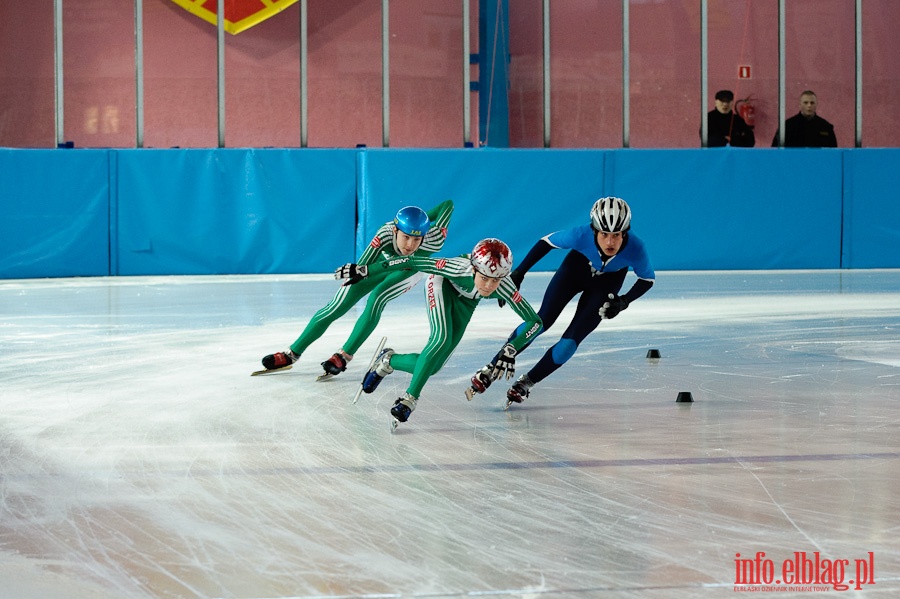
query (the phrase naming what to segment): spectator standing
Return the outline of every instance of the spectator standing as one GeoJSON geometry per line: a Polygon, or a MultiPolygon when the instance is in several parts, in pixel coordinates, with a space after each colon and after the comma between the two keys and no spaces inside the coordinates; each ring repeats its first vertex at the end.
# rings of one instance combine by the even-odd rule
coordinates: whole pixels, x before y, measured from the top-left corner
{"type": "Polygon", "coordinates": [[[735,94],[730,90],[719,90],[715,96],[715,109],[709,112],[707,116],[708,132],[708,147],[722,147],[730,145],[736,147],[753,147],[755,143],[755,135],[753,129],[746,123],[742,117],[733,112],[732,108],[735,94]]]}
{"type": "MultiPolygon", "coordinates": [[[[800,112],[785,121],[784,147],[838,147],[833,125],[823,118],[817,115],[817,96],[812,90],[803,91],[800,97],[800,112]]],[[[777,148],[779,139],[779,129],[773,138],[772,146],[777,148]]]]}

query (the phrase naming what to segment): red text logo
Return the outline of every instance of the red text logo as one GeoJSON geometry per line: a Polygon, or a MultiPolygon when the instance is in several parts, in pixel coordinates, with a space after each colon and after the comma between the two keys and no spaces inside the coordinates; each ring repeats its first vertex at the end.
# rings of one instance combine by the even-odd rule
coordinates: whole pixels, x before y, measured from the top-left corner
{"type": "Polygon", "coordinates": [[[831,559],[823,557],[819,551],[811,552],[794,552],[792,556],[778,563],[767,557],[765,552],[759,551],[752,557],[744,557],[739,553],[735,554],[735,591],[761,591],[780,592],[803,591],[826,591],[830,588],[839,591],[852,590],[861,590],[863,585],[874,585],[874,553],[869,551],[866,557],[853,559],[831,559]]]}

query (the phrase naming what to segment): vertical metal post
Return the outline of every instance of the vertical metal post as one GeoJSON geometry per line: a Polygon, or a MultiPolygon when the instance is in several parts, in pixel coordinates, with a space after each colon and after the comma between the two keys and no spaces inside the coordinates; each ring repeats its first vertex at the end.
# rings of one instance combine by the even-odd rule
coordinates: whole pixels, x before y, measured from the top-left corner
{"type": "Polygon", "coordinates": [[[300,5],[300,144],[303,148],[308,147],[308,0],[301,0],[300,5]]]}
{"type": "Polygon", "coordinates": [[[622,54],[622,82],[623,104],[622,108],[623,130],[623,148],[630,148],[630,25],[629,0],[622,0],[622,9],[623,13],[622,20],[623,41],[622,54]]]}
{"type": "Polygon", "coordinates": [[[786,25],[785,0],[779,0],[778,5],[778,85],[779,94],[778,109],[778,147],[784,147],[785,131],[785,117],[786,113],[785,109],[786,97],[786,61],[785,57],[786,47],[785,41],[786,35],[786,25]]]}
{"type": "Polygon", "coordinates": [[[383,147],[389,147],[390,111],[389,63],[389,0],[382,0],[382,139],[382,143],[383,147]]]}
{"type": "Polygon", "coordinates": [[[550,35],[550,7],[549,0],[543,0],[542,9],[543,37],[542,53],[543,57],[543,146],[547,148],[551,147],[551,58],[550,35]]]}
{"type": "Polygon", "coordinates": [[[862,121],[863,99],[862,95],[863,89],[862,39],[863,35],[862,26],[862,0],[856,0],[856,58],[855,99],[855,130],[856,134],[855,143],[855,147],[862,148],[862,121]]]}
{"type": "Polygon", "coordinates": [[[701,0],[701,13],[700,18],[701,28],[701,63],[700,110],[701,132],[701,147],[705,148],[708,147],[708,127],[707,112],[706,108],[708,104],[708,0],[701,0]]]}
{"type": "Polygon", "coordinates": [[[225,14],[224,13],[224,0],[217,0],[217,62],[218,68],[217,72],[218,90],[217,96],[218,112],[218,148],[225,148],[225,50],[224,27],[225,14]]]}
{"type": "Polygon", "coordinates": [[[63,76],[63,29],[62,0],[54,0],[54,70],[55,76],[54,80],[55,102],[55,138],[57,146],[64,142],[64,99],[63,76]]]}
{"type": "Polygon", "coordinates": [[[143,51],[143,0],[135,0],[135,56],[136,92],[135,104],[136,126],[136,148],[143,148],[144,144],[144,74],[143,51]]]}
{"type": "Polygon", "coordinates": [[[462,31],[463,35],[462,42],[462,54],[463,62],[462,66],[463,74],[463,137],[464,145],[467,146],[471,143],[471,101],[470,82],[471,78],[470,69],[470,11],[469,0],[462,0],[462,31]]]}

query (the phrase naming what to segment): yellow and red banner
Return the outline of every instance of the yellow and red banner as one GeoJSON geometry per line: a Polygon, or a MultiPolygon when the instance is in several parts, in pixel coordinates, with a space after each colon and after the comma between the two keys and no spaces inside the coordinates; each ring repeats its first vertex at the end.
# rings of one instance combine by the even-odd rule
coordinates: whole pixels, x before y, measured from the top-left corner
{"type": "MultiPolygon", "coordinates": [[[[284,10],[298,1],[296,0],[224,0],[224,29],[230,33],[235,35],[263,21],[284,10]]],[[[217,14],[218,0],[171,0],[176,4],[193,14],[217,26],[217,14]]]]}

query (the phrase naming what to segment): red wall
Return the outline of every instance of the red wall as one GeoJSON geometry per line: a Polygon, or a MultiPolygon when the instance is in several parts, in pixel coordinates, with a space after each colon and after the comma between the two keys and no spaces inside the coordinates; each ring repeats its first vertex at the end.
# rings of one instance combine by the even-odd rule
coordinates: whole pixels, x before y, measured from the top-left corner
{"type": "MultiPolygon", "coordinates": [[[[390,3],[390,146],[395,147],[461,147],[463,140],[461,3],[444,0],[395,1],[390,3]]],[[[381,0],[309,2],[309,146],[321,147],[381,146],[381,0]]],[[[622,57],[621,2],[617,0],[567,0],[551,4],[551,139],[553,147],[622,147],[622,57]]],[[[631,0],[630,147],[698,147],[700,118],[700,0],[631,0]]],[[[135,147],[134,14],[129,0],[80,0],[64,3],[65,137],[80,147],[135,147]]],[[[144,0],[145,56],[145,147],[213,147],[217,145],[216,28],[166,0],[144,0]]],[[[300,146],[299,3],[237,36],[226,35],[226,145],[230,147],[300,146]]],[[[855,146],[854,0],[793,0],[787,3],[787,117],[797,113],[799,92],[809,88],[818,92],[819,114],[834,123],[841,148],[855,146]]],[[[0,147],[52,147],[55,142],[53,70],[53,1],[0,2],[0,147]]],[[[778,124],[777,0],[709,0],[709,94],[728,87],[740,98],[752,95],[757,101],[757,146],[769,146],[778,124]],[[737,79],[737,65],[750,65],[752,79],[737,79]]],[[[892,101],[900,95],[900,59],[893,38],[900,27],[900,1],[867,0],[863,4],[863,146],[897,147],[900,117],[892,101]]],[[[509,0],[510,48],[510,144],[516,147],[543,146],[541,0],[509,0]]],[[[477,52],[477,0],[471,0],[472,53],[477,52]]],[[[478,138],[478,93],[472,93],[472,138],[478,138]]]]}

